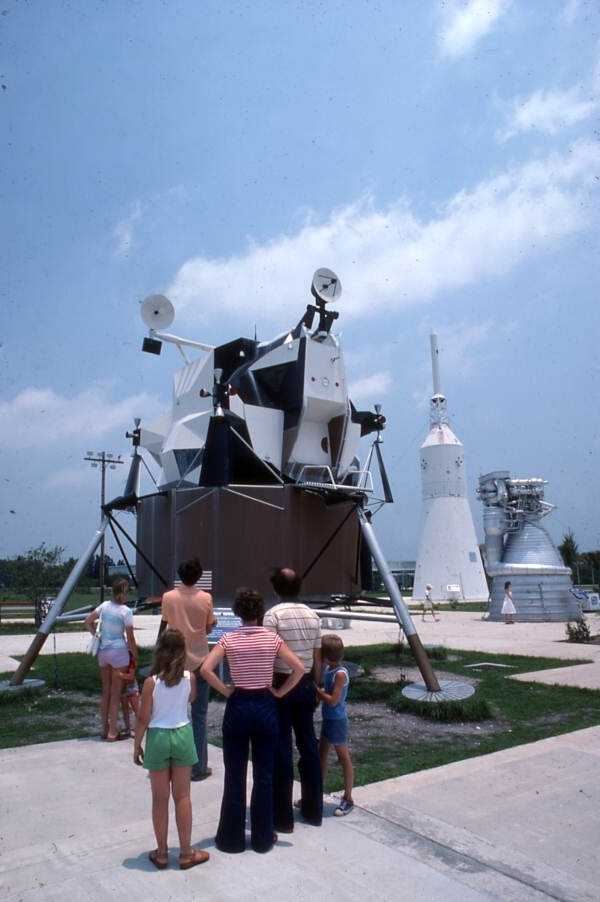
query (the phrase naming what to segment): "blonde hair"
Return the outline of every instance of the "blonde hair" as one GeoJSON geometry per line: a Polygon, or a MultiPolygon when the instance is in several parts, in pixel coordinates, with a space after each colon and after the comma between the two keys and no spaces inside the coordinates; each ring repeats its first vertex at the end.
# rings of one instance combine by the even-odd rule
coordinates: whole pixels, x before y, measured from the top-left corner
{"type": "Polygon", "coordinates": [[[127,579],[123,578],[120,578],[115,580],[112,584],[112,591],[113,597],[115,601],[121,596],[125,595],[129,589],[129,583],[127,579]]]}
{"type": "Polygon", "coordinates": [[[186,649],[184,636],[178,629],[168,628],[159,636],[156,646],[151,674],[159,676],[168,688],[177,685],[183,677],[185,667],[186,649]]]}

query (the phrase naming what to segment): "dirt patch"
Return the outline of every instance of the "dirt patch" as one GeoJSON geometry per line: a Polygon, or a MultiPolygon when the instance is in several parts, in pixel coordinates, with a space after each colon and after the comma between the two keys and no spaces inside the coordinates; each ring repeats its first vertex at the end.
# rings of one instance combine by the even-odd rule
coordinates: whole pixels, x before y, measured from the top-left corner
{"type": "MultiPolygon", "coordinates": [[[[405,745],[411,745],[425,742],[442,743],[461,737],[472,737],[477,738],[504,730],[507,725],[499,720],[490,720],[477,723],[445,723],[430,721],[405,713],[395,713],[386,704],[378,702],[353,702],[348,701],[349,731],[352,749],[357,752],[372,750],[379,744],[397,743],[405,745]]],[[[217,740],[221,745],[221,725],[225,705],[213,701],[209,705],[207,721],[209,740],[217,740]]],[[[318,737],[320,733],[321,715],[318,709],[315,715],[315,729],[318,737]]]]}
{"type": "Polygon", "coordinates": [[[479,723],[446,723],[431,721],[406,713],[396,713],[383,703],[348,703],[348,709],[352,747],[358,752],[373,749],[378,743],[397,742],[407,746],[425,742],[442,743],[460,737],[480,737],[506,729],[506,724],[496,720],[483,721],[479,723]]]}
{"type": "MultiPolygon", "coordinates": [[[[352,750],[356,752],[371,751],[380,745],[395,744],[406,746],[423,743],[442,744],[457,739],[477,739],[506,729],[507,724],[499,720],[490,720],[477,723],[444,723],[426,720],[407,713],[395,713],[383,702],[349,702],[348,709],[352,750]]],[[[36,703],[33,699],[20,713],[19,724],[24,733],[38,733],[43,723],[44,739],[54,732],[59,736],[65,731],[92,737],[100,737],[99,698],[81,693],[51,690],[36,703]]],[[[222,740],[222,722],[225,706],[222,702],[210,701],[207,714],[207,730],[209,741],[221,746],[222,740]]],[[[534,723],[561,722],[562,714],[536,719],[534,723]]],[[[399,679],[399,668],[381,668],[389,678],[399,679]]],[[[315,731],[319,736],[322,715],[318,709],[315,714],[315,731]]],[[[418,679],[418,671],[413,674],[418,679]]]]}
{"type": "MultiPolygon", "coordinates": [[[[390,666],[381,666],[372,669],[370,676],[378,681],[387,683],[404,682],[422,682],[423,679],[418,668],[412,667],[390,666]]],[[[459,681],[475,686],[481,681],[476,678],[462,675],[459,677],[452,673],[443,671],[435,667],[435,673],[438,679],[459,681]]]]}

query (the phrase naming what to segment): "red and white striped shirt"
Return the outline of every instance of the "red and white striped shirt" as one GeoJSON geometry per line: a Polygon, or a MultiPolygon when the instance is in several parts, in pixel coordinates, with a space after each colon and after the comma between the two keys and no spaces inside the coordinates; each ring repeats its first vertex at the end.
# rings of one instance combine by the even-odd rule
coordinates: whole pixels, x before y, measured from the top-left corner
{"type": "Polygon", "coordinates": [[[225,652],[234,685],[238,688],[259,690],[269,688],[272,684],[273,678],[274,662],[283,643],[282,638],[270,630],[263,627],[253,626],[245,626],[223,635],[217,644],[223,648],[225,652]]]}

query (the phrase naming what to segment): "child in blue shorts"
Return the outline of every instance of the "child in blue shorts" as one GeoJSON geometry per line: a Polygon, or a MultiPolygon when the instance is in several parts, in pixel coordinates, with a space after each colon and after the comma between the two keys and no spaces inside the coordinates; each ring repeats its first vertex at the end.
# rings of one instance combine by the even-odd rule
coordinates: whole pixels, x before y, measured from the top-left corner
{"type": "Polygon", "coordinates": [[[343,640],[335,634],[327,634],[322,637],[321,651],[323,663],[326,665],[324,673],[324,689],[317,688],[317,693],[322,702],[322,725],[319,749],[322,774],[325,781],[329,749],[333,745],[342,768],[344,780],[344,794],[339,805],[334,812],[334,816],[343,816],[349,813],[354,805],[352,798],[353,780],[353,767],[347,743],[348,723],[346,701],[349,685],[349,673],[341,664],[344,650],[343,640]]]}
{"type": "Polygon", "coordinates": [[[151,674],[144,683],[139,714],[137,718],[133,755],[134,763],[143,764],[150,773],[152,796],[152,819],[158,847],[147,856],[159,871],[168,867],[168,837],[169,797],[173,795],[180,846],[179,865],[181,869],[188,869],[209,860],[209,852],[191,848],[192,810],[190,796],[191,767],[198,761],[188,710],[196,695],[196,676],[185,669],[186,649],[184,636],[179,630],[170,628],[162,633],[157,642],[151,674]],[[142,750],[143,737],[146,736],[146,748],[142,750]]]}

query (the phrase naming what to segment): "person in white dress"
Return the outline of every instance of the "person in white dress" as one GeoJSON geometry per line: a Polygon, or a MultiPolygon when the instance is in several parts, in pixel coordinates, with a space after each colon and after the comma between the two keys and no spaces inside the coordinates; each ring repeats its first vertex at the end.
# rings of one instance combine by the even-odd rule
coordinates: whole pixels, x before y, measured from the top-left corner
{"type": "Polygon", "coordinates": [[[504,587],[505,593],[501,612],[505,619],[505,624],[514,624],[514,616],[516,613],[516,609],[512,599],[512,586],[510,581],[506,581],[504,587]]]}
{"type": "Polygon", "coordinates": [[[432,584],[426,584],[425,597],[422,604],[422,620],[424,623],[426,614],[430,613],[434,621],[437,622],[438,618],[435,613],[435,609],[432,598],[432,584]]]}

